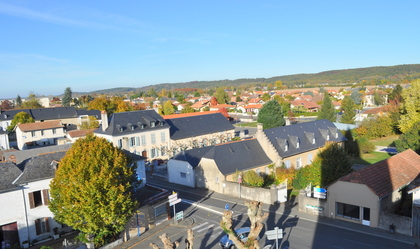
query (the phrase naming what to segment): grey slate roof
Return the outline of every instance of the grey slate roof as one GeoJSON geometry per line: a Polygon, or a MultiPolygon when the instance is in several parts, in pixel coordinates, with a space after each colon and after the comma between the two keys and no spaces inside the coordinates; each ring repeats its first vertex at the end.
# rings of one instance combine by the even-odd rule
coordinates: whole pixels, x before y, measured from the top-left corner
{"type": "Polygon", "coordinates": [[[326,142],[330,141],[337,142],[343,142],[347,140],[332,122],[323,118],[322,120],[318,120],[304,123],[287,126],[279,127],[263,130],[263,131],[277,151],[280,156],[284,158],[316,149],[324,146],[326,142]]]}
{"type": "Polygon", "coordinates": [[[257,139],[252,139],[248,140],[245,140],[216,145],[211,148],[203,157],[206,158],[213,159],[216,163],[219,170],[223,175],[234,174],[237,170],[240,171],[249,170],[257,167],[267,165],[273,163],[268,157],[262,148],[257,139]]]}
{"type": "Polygon", "coordinates": [[[170,126],[170,134],[171,140],[177,140],[192,137],[208,134],[233,130],[236,128],[220,113],[213,113],[215,114],[210,114],[178,118],[166,119],[170,126]]]}
{"type": "Polygon", "coordinates": [[[18,150],[4,151],[3,154],[5,160],[9,160],[10,156],[15,156],[16,162],[18,164],[19,164],[25,160],[38,155],[42,154],[55,152],[62,151],[66,151],[71,148],[72,144],[65,144],[61,145],[55,145],[36,148],[33,149],[23,150],[22,151],[18,150]]]}
{"type": "Polygon", "coordinates": [[[26,160],[22,163],[24,167],[23,173],[21,177],[16,181],[16,184],[31,182],[43,179],[53,178],[55,175],[55,168],[58,162],[63,158],[66,153],[65,151],[51,153],[39,155],[26,160]]]}
{"type": "Polygon", "coordinates": [[[111,118],[107,130],[103,131],[101,126],[94,132],[98,134],[103,134],[113,136],[118,136],[122,135],[135,133],[146,132],[152,130],[166,129],[170,127],[168,124],[156,111],[152,110],[144,110],[140,111],[134,111],[128,112],[114,113],[111,118]],[[152,122],[155,122],[155,127],[152,126],[152,122]]]}
{"type": "Polygon", "coordinates": [[[22,112],[29,113],[27,114],[32,115],[30,111],[30,109],[14,109],[16,110],[12,110],[2,111],[0,115],[0,121],[12,120],[17,113],[22,112]]]}
{"type": "Polygon", "coordinates": [[[76,109],[73,107],[56,107],[52,108],[48,108],[30,109],[31,114],[32,116],[36,121],[41,120],[50,120],[59,119],[72,118],[76,118],[78,117],[76,109]]]}
{"type": "Polygon", "coordinates": [[[13,184],[13,181],[23,172],[12,162],[4,162],[0,163],[0,191],[3,191],[16,188],[16,185],[13,184]]]}
{"type": "Polygon", "coordinates": [[[209,147],[204,147],[187,150],[181,152],[174,156],[173,159],[181,161],[185,161],[189,163],[193,168],[197,167],[200,161],[204,155],[214,147],[215,146],[207,146],[209,147]]]}
{"type": "Polygon", "coordinates": [[[99,110],[92,110],[80,109],[75,110],[77,111],[77,115],[79,116],[84,115],[92,116],[94,117],[98,120],[102,119],[101,118],[101,111],[99,110]]]}

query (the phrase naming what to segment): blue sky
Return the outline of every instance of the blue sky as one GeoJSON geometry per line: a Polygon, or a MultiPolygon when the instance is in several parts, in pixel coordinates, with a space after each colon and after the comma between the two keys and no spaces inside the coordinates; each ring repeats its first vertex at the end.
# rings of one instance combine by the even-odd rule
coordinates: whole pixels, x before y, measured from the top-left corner
{"type": "Polygon", "coordinates": [[[246,0],[236,1],[225,0],[163,1],[159,0],[147,1],[142,0],[130,1],[91,1],[0,0],[0,85],[0,98],[14,98],[19,94],[22,98],[31,93],[48,96],[62,94],[67,86],[74,92],[83,92],[118,87],[138,87],[162,83],[174,83],[198,80],[212,80],[269,77],[301,73],[315,73],[327,70],[420,63],[420,20],[419,16],[420,4],[419,0],[321,1],[246,0]]]}

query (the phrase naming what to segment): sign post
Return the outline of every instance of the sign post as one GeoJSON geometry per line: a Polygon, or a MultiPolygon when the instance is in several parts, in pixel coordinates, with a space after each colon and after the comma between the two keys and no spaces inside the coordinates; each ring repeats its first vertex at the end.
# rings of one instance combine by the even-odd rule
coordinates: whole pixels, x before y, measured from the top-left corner
{"type": "Polygon", "coordinates": [[[174,222],[175,224],[177,220],[176,217],[177,214],[176,213],[175,204],[179,203],[183,199],[178,198],[178,196],[176,192],[172,192],[174,193],[168,197],[170,207],[171,206],[173,206],[174,222]]]}
{"type": "Polygon", "coordinates": [[[283,237],[283,230],[278,228],[279,227],[275,227],[274,230],[270,230],[265,233],[267,237],[268,240],[276,240],[276,249],[278,249],[278,239],[282,239],[283,237]]]}

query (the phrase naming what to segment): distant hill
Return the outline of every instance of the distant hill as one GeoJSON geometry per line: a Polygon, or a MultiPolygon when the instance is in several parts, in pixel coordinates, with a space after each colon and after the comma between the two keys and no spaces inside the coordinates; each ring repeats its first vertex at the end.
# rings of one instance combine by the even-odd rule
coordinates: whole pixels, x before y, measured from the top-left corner
{"type": "Polygon", "coordinates": [[[333,86],[365,82],[366,84],[370,84],[407,83],[414,79],[420,78],[420,64],[406,64],[408,65],[384,66],[361,68],[326,71],[314,74],[298,74],[281,76],[277,76],[269,78],[247,78],[231,80],[197,81],[178,83],[164,83],[136,88],[132,87],[121,87],[90,92],[85,94],[117,94],[132,93],[142,91],[146,91],[152,87],[157,91],[164,89],[171,90],[185,88],[201,88],[199,89],[233,86],[239,86],[250,85],[248,86],[264,85],[278,81],[282,81],[283,85],[287,85],[291,88],[300,87],[307,87],[323,85],[333,86]]]}

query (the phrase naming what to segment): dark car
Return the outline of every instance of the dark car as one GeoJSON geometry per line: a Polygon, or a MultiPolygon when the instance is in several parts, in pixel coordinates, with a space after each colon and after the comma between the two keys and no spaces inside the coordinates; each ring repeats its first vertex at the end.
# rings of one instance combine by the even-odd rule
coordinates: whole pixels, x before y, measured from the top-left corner
{"type": "MultiPolygon", "coordinates": [[[[248,240],[248,236],[250,231],[250,227],[245,227],[235,230],[235,231],[238,236],[238,237],[242,242],[246,242],[248,240]]],[[[228,235],[226,235],[222,237],[219,242],[220,246],[224,249],[232,249],[236,248],[236,247],[232,241],[228,237],[228,235]]],[[[257,239],[259,239],[258,237],[257,239]]]]}

